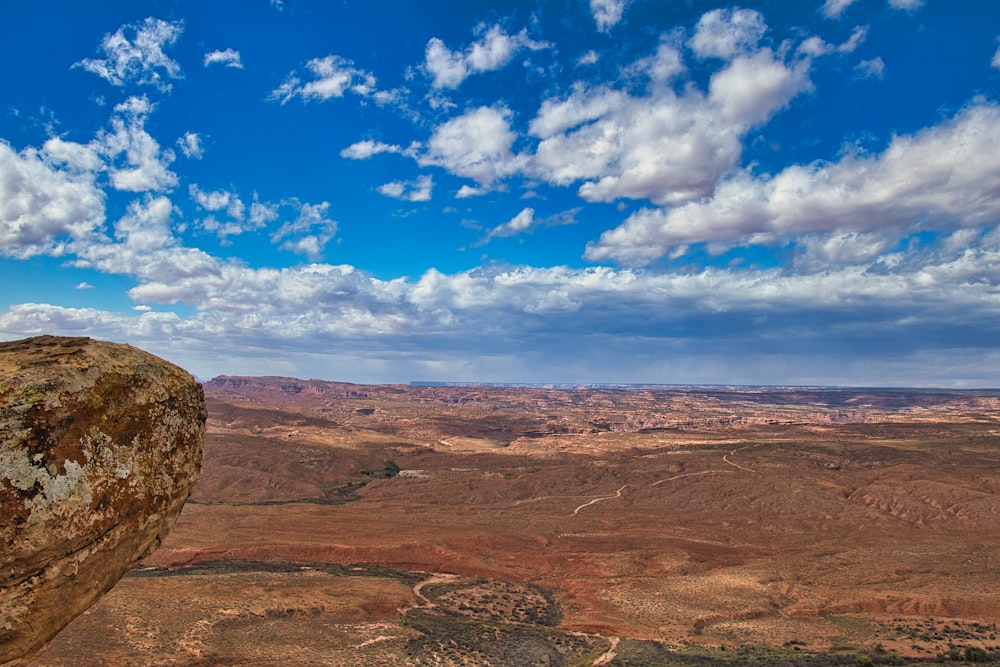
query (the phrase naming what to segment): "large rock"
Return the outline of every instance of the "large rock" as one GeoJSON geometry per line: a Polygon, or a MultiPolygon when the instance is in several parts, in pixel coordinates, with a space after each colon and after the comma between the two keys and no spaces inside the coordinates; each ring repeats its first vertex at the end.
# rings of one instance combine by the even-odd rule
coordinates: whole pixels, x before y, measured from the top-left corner
{"type": "Polygon", "coordinates": [[[34,654],[66,624],[111,588],[137,561],[157,548],[168,532],[200,474],[206,414],[202,388],[188,373],[170,363],[130,346],[77,338],[45,336],[0,344],[0,648],[0,663],[19,662],[34,654]]]}

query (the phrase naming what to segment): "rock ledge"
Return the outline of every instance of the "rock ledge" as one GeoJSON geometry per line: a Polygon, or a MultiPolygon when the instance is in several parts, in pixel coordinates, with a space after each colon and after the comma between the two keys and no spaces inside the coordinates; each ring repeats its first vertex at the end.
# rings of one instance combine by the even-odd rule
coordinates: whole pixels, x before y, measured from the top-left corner
{"type": "Polygon", "coordinates": [[[0,664],[21,662],[34,654],[66,624],[112,587],[136,562],[156,549],[171,528],[201,471],[206,413],[202,388],[187,372],[161,359],[130,346],[79,338],[44,336],[0,344],[0,664]]]}

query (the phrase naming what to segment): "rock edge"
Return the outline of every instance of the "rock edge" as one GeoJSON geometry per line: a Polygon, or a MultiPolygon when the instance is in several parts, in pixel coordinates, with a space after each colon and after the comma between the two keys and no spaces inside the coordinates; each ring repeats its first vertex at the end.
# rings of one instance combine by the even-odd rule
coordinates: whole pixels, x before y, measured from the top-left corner
{"type": "Polygon", "coordinates": [[[0,344],[0,664],[20,664],[36,654],[63,627],[107,592],[135,563],[158,547],[178,516],[201,472],[206,415],[203,389],[191,375],[176,366],[134,347],[84,338],[44,336],[0,344]]]}

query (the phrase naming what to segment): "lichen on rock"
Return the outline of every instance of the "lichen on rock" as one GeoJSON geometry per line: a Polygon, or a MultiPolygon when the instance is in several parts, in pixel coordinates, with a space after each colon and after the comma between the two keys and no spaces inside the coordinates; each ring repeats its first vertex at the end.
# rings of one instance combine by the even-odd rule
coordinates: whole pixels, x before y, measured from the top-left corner
{"type": "Polygon", "coordinates": [[[161,359],[130,346],[79,338],[44,336],[0,344],[0,664],[20,662],[35,653],[65,625],[112,587],[136,562],[156,549],[169,531],[201,472],[206,413],[202,388],[189,373],[161,359]]]}

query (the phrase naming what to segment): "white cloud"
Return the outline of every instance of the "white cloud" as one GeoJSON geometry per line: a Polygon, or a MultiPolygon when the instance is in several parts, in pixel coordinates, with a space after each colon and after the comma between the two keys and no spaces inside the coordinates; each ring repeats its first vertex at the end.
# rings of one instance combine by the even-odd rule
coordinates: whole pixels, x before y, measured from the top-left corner
{"type": "Polygon", "coordinates": [[[857,26],[854,30],[848,40],[839,46],[837,50],[842,53],[849,53],[854,51],[867,37],[868,29],[866,26],[857,26]]]}
{"type": "Polygon", "coordinates": [[[169,191],[178,184],[177,176],[167,167],[176,158],[172,150],[161,151],[158,143],[145,129],[145,123],[154,106],[144,96],[130,98],[115,107],[115,115],[111,118],[112,132],[101,131],[91,145],[93,149],[110,161],[109,174],[112,185],[115,189],[134,192],[151,191],[169,191]]]}
{"type": "Polygon", "coordinates": [[[150,85],[167,92],[172,86],[168,79],[175,79],[181,76],[180,65],[164,53],[164,48],[174,44],[183,31],[183,21],[169,22],[150,17],[140,23],[123,25],[113,34],[105,34],[100,46],[106,57],[102,59],[85,59],[73,65],[96,74],[116,86],[123,86],[127,84],[150,85]]]}
{"type": "Polygon", "coordinates": [[[530,39],[525,29],[515,35],[509,35],[497,24],[488,29],[482,38],[470,44],[464,52],[450,50],[440,38],[431,38],[426,46],[424,68],[432,78],[432,87],[439,89],[455,89],[469,76],[473,74],[500,69],[508,64],[516,52],[522,49],[538,50],[548,48],[548,44],[530,39]]]}
{"type": "Polygon", "coordinates": [[[797,256],[795,264],[797,269],[812,272],[843,268],[849,265],[870,264],[891,249],[897,240],[894,235],[875,232],[853,232],[811,235],[801,238],[796,245],[797,256]]]}
{"type": "Polygon", "coordinates": [[[533,227],[536,223],[534,216],[536,211],[532,208],[526,207],[519,212],[514,218],[490,230],[489,237],[507,237],[516,235],[527,231],[533,227]]]}
{"type": "Polygon", "coordinates": [[[328,217],[329,202],[322,202],[318,204],[311,204],[294,202],[298,209],[298,216],[294,221],[286,222],[271,236],[271,241],[276,244],[280,242],[280,248],[298,254],[303,254],[313,261],[320,256],[329,242],[335,236],[337,229],[337,223],[328,217]]]}
{"type": "Polygon", "coordinates": [[[511,152],[516,136],[509,125],[510,111],[505,108],[480,107],[469,111],[438,126],[427,143],[425,152],[418,157],[418,163],[424,166],[440,166],[452,173],[475,181],[481,186],[488,187],[498,180],[517,172],[523,165],[526,159],[511,152]]]}
{"type": "Polygon", "coordinates": [[[883,79],[885,75],[885,64],[881,57],[877,57],[869,60],[864,60],[859,63],[854,68],[859,78],[866,79],[883,79]]]}
{"type": "Polygon", "coordinates": [[[844,42],[838,46],[834,46],[826,42],[821,38],[814,36],[805,39],[799,46],[797,50],[798,53],[810,58],[814,58],[826,55],[834,52],[841,53],[851,53],[866,39],[868,31],[867,26],[858,26],[854,30],[849,38],[844,42]]]}
{"type": "Polygon", "coordinates": [[[423,175],[412,181],[396,181],[384,184],[377,189],[379,193],[389,197],[414,202],[423,202],[430,201],[433,187],[433,180],[431,176],[427,175],[423,175]]]}
{"type": "Polygon", "coordinates": [[[839,18],[847,8],[853,4],[857,0],[826,0],[822,9],[823,14],[828,18],[839,18]]]}
{"type": "Polygon", "coordinates": [[[525,233],[537,227],[543,226],[547,227],[577,224],[576,216],[581,209],[574,208],[540,219],[535,216],[535,208],[525,207],[510,220],[488,230],[486,236],[475,245],[479,246],[487,244],[494,238],[510,237],[525,233]]]}
{"type": "Polygon", "coordinates": [[[74,288],[78,290],[95,289],[93,285],[85,281],[78,283],[74,288]]]}
{"type": "Polygon", "coordinates": [[[245,214],[245,206],[237,195],[231,192],[222,190],[214,191],[203,191],[195,184],[189,185],[189,193],[192,199],[202,208],[209,211],[217,211],[226,209],[230,216],[241,220],[245,214]]]}
{"type": "Polygon", "coordinates": [[[372,140],[362,140],[351,145],[341,151],[340,155],[345,158],[361,160],[369,159],[375,155],[386,153],[393,153],[398,154],[404,152],[402,147],[372,140]]]}
{"type": "Polygon", "coordinates": [[[595,50],[589,50],[577,59],[577,66],[587,66],[595,64],[600,60],[601,56],[595,50]]]}
{"type": "Polygon", "coordinates": [[[1000,46],[994,54],[991,63],[991,67],[1000,69],[1000,46]]]}
{"type": "Polygon", "coordinates": [[[849,155],[837,162],[788,167],[775,176],[753,177],[744,171],[720,183],[711,198],[670,209],[643,210],[629,217],[620,227],[603,233],[599,241],[588,245],[586,256],[595,262],[610,259],[641,265],[664,255],[672,248],[698,242],[712,242],[730,245],[765,242],[818,232],[839,234],[885,230],[948,229],[982,226],[1000,218],[1000,194],[994,185],[1000,181],[1000,108],[980,102],[936,127],[928,128],[912,136],[896,136],[880,156],[849,155]]]}
{"type": "Polygon", "coordinates": [[[465,184],[460,187],[455,196],[456,199],[461,199],[482,196],[490,191],[486,188],[480,188],[471,186],[467,184],[465,184]]]}
{"type": "Polygon", "coordinates": [[[177,140],[177,144],[184,156],[191,159],[202,159],[204,153],[204,149],[200,135],[192,132],[187,132],[177,140]]]}
{"type": "Polygon", "coordinates": [[[434,37],[429,40],[425,50],[425,61],[424,66],[433,78],[433,85],[437,88],[457,88],[469,74],[466,64],[465,57],[461,52],[453,52],[438,38],[434,37]]]}
{"type": "Polygon", "coordinates": [[[99,243],[75,244],[74,249],[78,257],[70,264],[75,267],[95,269],[104,273],[133,276],[143,282],[160,281],[171,283],[187,280],[204,281],[219,274],[221,263],[218,259],[200,250],[182,246],[171,233],[169,203],[164,197],[147,197],[146,201],[133,202],[126,216],[116,224],[116,243],[109,240],[99,243]]]}
{"type": "Polygon", "coordinates": [[[691,85],[678,94],[668,80],[684,66],[675,50],[662,43],[655,58],[640,60],[641,69],[649,74],[653,85],[644,97],[607,87],[576,84],[568,98],[544,100],[528,132],[541,139],[530,162],[530,175],[560,186],[584,180],[577,193],[587,201],[612,201],[619,198],[647,199],[659,204],[677,203],[709,195],[720,176],[738,163],[742,149],[741,139],[751,127],[764,123],[801,91],[809,89],[808,58],[791,65],[779,61],[770,49],[764,48],[755,53],[736,56],[711,76],[708,96],[691,85]]]}
{"type": "MultiPolygon", "coordinates": [[[[707,269],[692,273],[662,273],[603,267],[484,267],[449,275],[430,269],[416,280],[381,281],[353,267],[313,264],[283,269],[254,268],[220,261],[193,250],[175,247],[151,251],[132,267],[142,282],[128,293],[138,305],[188,303],[191,315],[158,312],[120,314],[39,304],[18,304],[0,313],[0,336],[20,336],[46,332],[96,336],[139,344],[200,374],[265,372],[267,359],[280,359],[284,374],[395,382],[424,377],[419,368],[438,368],[434,378],[539,381],[629,378],[633,381],[819,383],[883,384],[904,367],[870,357],[845,370],[844,348],[867,349],[891,339],[894,357],[922,370],[902,384],[963,380],[993,385],[999,357],[988,345],[995,330],[995,286],[1000,280],[1000,231],[974,239],[967,235],[937,252],[916,254],[875,271],[877,234],[845,234],[843,238],[822,240],[825,256],[856,262],[849,266],[822,266],[821,251],[806,272],[707,269]],[[953,347],[947,322],[962,322],[963,330],[984,343],[972,350],[953,347]],[[774,340],[799,340],[803,316],[822,325],[794,350],[774,351],[774,340]],[[340,368],[320,367],[331,345],[353,362],[340,368]],[[575,367],[573,357],[586,356],[586,367],[575,367]],[[706,349],[704,331],[712,331],[712,345],[706,349]]],[[[122,247],[110,244],[106,256],[121,256],[122,247]]]]}
{"type": "Polygon", "coordinates": [[[278,219],[279,215],[279,205],[265,202],[258,202],[255,194],[254,201],[251,205],[249,219],[250,223],[256,228],[261,228],[278,219]]]}
{"type": "Polygon", "coordinates": [[[598,29],[603,32],[607,32],[612,27],[621,21],[627,0],[590,0],[590,9],[598,29]]]}
{"type": "Polygon", "coordinates": [[[298,95],[305,101],[316,99],[323,101],[333,98],[339,98],[349,91],[365,98],[377,93],[375,77],[371,73],[355,67],[353,61],[334,55],[329,55],[325,57],[309,60],[306,64],[309,80],[305,81],[295,71],[288,75],[280,87],[271,92],[268,99],[278,101],[283,105],[298,95]]]}
{"type": "Polygon", "coordinates": [[[174,245],[176,241],[171,229],[171,220],[174,210],[172,203],[167,197],[147,195],[144,199],[135,201],[129,204],[126,214],[114,224],[114,237],[131,252],[141,255],[174,245]]]}
{"type": "MultiPolygon", "coordinates": [[[[16,153],[9,144],[0,139],[0,255],[23,258],[41,254],[62,254],[67,241],[83,239],[96,232],[104,224],[104,194],[95,186],[93,173],[68,169],[59,169],[46,158],[46,153],[31,149],[16,153]]],[[[76,164],[89,162],[89,157],[71,156],[59,148],[69,146],[62,141],[46,147],[54,149],[54,154],[76,164]]]]}
{"type": "Polygon", "coordinates": [[[752,55],[738,56],[724,69],[711,77],[709,89],[709,102],[722,112],[722,118],[737,127],[749,127],[762,123],[772,116],[775,111],[784,107],[795,95],[809,87],[806,69],[803,65],[791,68],[775,58],[770,49],[764,49],[752,55]]]}
{"type": "Polygon", "coordinates": [[[699,19],[694,36],[689,40],[688,44],[695,54],[702,58],[712,57],[726,59],[755,50],[759,41],[767,30],[767,26],[763,16],[758,11],[736,8],[731,9],[718,9],[707,12],[699,19]]]}
{"type": "Polygon", "coordinates": [[[925,0],[889,0],[889,4],[892,8],[911,11],[919,8],[924,5],[925,0]]]}
{"type": "Polygon", "coordinates": [[[590,88],[579,82],[574,85],[572,95],[562,100],[548,99],[544,100],[536,116],[529,125],[529,134],[543,139],[576,128],[620,110],[628,104],[629,99],[626,93],[605,87],[590,88]]]}
{"type": "Polygon", "coordinates": [[[68,169],[77,173],[88,172],[97,172],[103,169],[105,165],[100,156],[92,145],[85,145],[64,140],[58,137],[54,137],[47,140],[43,146],[42,151],[45,158],[52,163],[65,165],[68,169]]]}
{"type": "Polygon", "coordinates": [[[228,68],[234,68],[243,69],[240,52],[230,48],[223,50],[216,50],[205,54],[204,59],[204,67],[214,64],[221,64],[228,68]]]}

